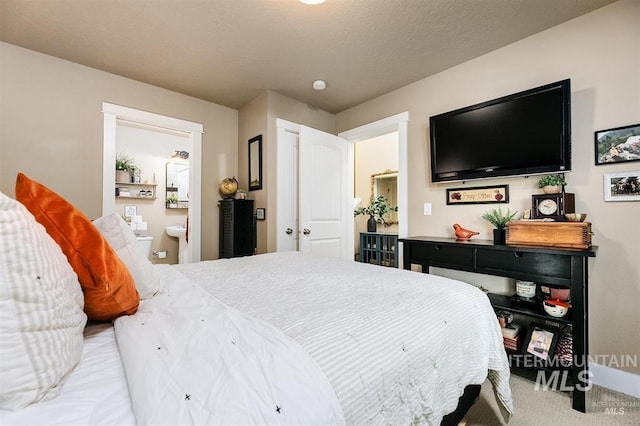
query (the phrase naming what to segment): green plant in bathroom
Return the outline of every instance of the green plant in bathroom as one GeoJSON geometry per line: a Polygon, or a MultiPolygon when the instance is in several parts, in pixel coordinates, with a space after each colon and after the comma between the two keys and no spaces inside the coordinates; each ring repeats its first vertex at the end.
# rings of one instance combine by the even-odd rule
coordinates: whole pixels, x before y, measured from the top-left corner
{"type": "Polygon", "coordinates": [[[116,161],[115,168],[116,170],[127,171],[131,171],[135,169],[135,165],[133,163],[133,158],[126,154],[122,153],[118,153],[116,156],[116,161]]]}
{"type": "Polygon", "coordinates": [[[165,201],[166,201],[167,208],[168,207],[177,205],[178,201],[177,197],[176,196],[172,194],[167,196],[165,201]]]}
{"type": "Polygon", "coordinates": [[[118,153],[116,156],[115,168],[116,170],[116,183],[132,183],[132,173],[135,169],[135,166],[133,164],[133,159],[129,156],[123,153],[118,153]]]}

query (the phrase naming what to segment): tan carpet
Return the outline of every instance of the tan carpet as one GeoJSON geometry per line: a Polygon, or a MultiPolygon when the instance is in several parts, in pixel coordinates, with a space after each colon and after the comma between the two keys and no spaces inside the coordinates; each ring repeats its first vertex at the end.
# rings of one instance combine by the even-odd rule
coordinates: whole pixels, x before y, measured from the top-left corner
{"type": "MultiPolygon", "coordinates": [[[[640,399],[595,386],[587,393],[587,413],[581,413],[571,408],[571,398],[569,393],[549,390],[535,390],[535,383],[525,378],[513,375],[510,381],[514,403],[514,416],[509,423],[510,426],[529,426],[552,425],[565,426],[640,425],[640,399]]],[[[497,426],[505,424],[501,416],[490,385],[487,380],[482,386],[480,398],[467,414],[464,420],[468,426],[482,425],[487,426],[497,426]]]]}

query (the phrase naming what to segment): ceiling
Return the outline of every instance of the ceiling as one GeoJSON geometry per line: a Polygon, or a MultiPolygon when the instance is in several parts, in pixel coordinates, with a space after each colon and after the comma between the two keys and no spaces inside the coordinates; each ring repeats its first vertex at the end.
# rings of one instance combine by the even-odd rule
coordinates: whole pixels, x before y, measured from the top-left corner
{"type": "Polygon", "coordinates": [[[0,40],[43,53],[237,109],[267,89],[332,113],[336,113],[609,4],[614,0],[327,0],[323,5],[311,6],[292,0],[0,0],[0,40]],[[312,90],[312,81],[324,79],[328,87],[323,91],[312,90]]]}

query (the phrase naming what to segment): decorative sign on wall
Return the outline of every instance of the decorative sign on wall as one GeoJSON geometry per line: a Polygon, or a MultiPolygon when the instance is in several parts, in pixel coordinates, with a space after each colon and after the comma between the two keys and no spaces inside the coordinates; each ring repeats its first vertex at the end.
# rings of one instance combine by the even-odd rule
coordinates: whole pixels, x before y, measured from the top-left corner
{"type": "Polygon", "coordinates": [[[477,204],[500,203],[508,203],[509,197],[508,185],[497,185],[495,186],[465,188],[451,188],[446,190],[447,201],[447,205],[458,204],[477,204]]]}

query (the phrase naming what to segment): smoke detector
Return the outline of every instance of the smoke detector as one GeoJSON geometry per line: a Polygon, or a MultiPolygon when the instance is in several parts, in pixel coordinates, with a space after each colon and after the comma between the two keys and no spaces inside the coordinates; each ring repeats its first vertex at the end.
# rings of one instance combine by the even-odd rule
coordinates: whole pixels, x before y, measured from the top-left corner
{"type": "Polygon", "coordinates": [[[313,89],[320,91],[325,89],[326,87],[326,82],[322,80],[317,80],[313,82],[313,89]]]}

